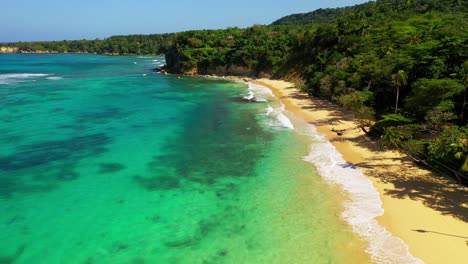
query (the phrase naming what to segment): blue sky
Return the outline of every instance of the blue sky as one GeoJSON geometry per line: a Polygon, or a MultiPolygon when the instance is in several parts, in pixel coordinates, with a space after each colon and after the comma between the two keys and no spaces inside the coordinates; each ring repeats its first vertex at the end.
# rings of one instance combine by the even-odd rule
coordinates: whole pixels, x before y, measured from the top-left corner
{"type": "Polygon", "coordinates": [[[51,40],[105,38],[113,35],[132,34],[146,34],[175,32],[196,29],[223,29],[229,27],[246,27],[256,24],[269,24],[280,17],[291,14],[308,12],[320,8],[354,5],[368,1],[364,0],[333,0],[325,1],[303,0],[239,0],[224,2],[212,0],[6,0],[1,3],[2,10],[0,18],[0,42],[51,40]]]}

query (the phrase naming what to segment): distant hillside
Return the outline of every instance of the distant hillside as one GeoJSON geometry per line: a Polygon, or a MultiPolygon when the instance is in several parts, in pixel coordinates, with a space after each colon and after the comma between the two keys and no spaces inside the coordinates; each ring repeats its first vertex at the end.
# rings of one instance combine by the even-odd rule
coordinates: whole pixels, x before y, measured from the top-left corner
{"type": "Polygon", "coordinates": [[[436,0],[377,0],[353,6],[340,8],[326,9],[319,9],[308,13],[292,14],[279,19],[273,22],[272,25],[298,25],[331,23],[336,19],[340,17],[359,14],[359,15],[367,17],[375,17],[379,15],[388,15],[391,13],[399,13],[400,15],[409,14],[422,14],[433,11],[468,11],[468,5],[467,0],[448,0],[444,1],[436,0]]]}
{"type": "Polygon", "coordinates": [[[289,15],[279,19],[272,23],[272,25],[302,25],[314,23],[327,23],[331,22],[341,14],[353,8],[351,7],[345,7],[347,8],[323,9],[319,9],[312,12],[306,13],[295,14],[289,15]]]}

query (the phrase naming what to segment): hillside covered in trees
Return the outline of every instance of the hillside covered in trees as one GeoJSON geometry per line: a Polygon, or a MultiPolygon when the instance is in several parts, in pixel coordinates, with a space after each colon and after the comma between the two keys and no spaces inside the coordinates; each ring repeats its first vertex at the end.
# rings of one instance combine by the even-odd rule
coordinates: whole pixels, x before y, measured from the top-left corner
{"type": "Polygon", "coordinates": [[[172,34],[155,34],[151,35],[140,35],[118,36],[113,36],[103,40],[98,39],[94,40],[74,40],[52,41],[30,42],[21,42],[4,44],[4,46],[18,48],[18,51],[22,53],[48,52],[67,53],[86,53],[109,54],[115,55],[136,54],[163,54],[165,51],[165,47],[169,46],[169,40],[172,34]]]}
{"type": "Polygon", "coordinates": [[[380,138],[383,146],[396,148],[407,153],[417,161],[439,172],[450,175],[462,183],[468,181],[468,97],[468,4],[466,0],[379,0],[355,6],[335,9],[322,9],[310,13],[287,16],[268,26],[254,26],[246,29],[232,28],[224,30],[200,30],[161,35],[116,36],[105,40],[26,43],[10,43],[22,50],[42,50],[75,52],[79,51],[122,54],[165,54],[168,68],[172,73],[233,74],[281,78],[296,81],[304,92],[333,101],[354,112],[362,129],[371,136],[380,138]]]}

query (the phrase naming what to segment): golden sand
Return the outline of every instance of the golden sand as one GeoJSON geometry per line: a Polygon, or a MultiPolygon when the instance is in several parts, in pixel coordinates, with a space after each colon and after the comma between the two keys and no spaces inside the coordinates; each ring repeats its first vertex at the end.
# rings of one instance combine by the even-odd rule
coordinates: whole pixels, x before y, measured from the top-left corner
{"type": "Polygon", "coordinates": [[[273,92],[285,105],[287,110],[309,122],[333,144],[343,156],[345,160],[357,166],[365,175],[369,177],[379,192],[385,212],[383,216],[376,220],[395,236],[403,239],[409,247],[410,253],[428,263],[437,263],[464,264],[468,263],[468,188],[460,186],[450,179],[435,175],[428,171],[415,165],[408,157],[401,153],[395,151],[383,150],[378,143],[371,140],[357,127],[352,116],[343,109],[327,101],[311,97],[298,91],[292,83],[276,80],[260,79],[252,82],[270,88],[273,92]]]}

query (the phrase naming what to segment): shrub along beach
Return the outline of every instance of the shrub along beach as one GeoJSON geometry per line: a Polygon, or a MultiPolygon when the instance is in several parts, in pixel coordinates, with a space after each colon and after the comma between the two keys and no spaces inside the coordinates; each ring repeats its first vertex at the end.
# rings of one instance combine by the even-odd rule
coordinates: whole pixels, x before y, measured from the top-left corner
{"type": "MultiPolygon", "coordinates": [[[[165,55],[164,71],[174,74],[200,76],[232,76],[236,79],[248,79],[253,84],[268,87],[284,105],[287,113],[311,124],[333,144],[350,167],[360,171],[371,180],[378,192],[385,213],[377,218],[378,226],[383,226],[394,236],[403,240],[409,247],[409,253],[427,263],[466,263],[468,256],[468,115],[468,3],[464,0],[414,0],[410,1],[378,0],[350,7],[317,10],[313,12],[284,17],[267,26],[257,25],[247,28],[230,28],[223,30],[199,30],[165,34],[118,36],[94,40],[6,43],[1,45],[1,53],[91,53],[111,55],[165,55]]],[[[379,247],[402,247],[394,251],[406,257],[401,260],[416,263],[420,261],[408,254],[400,240],[383,240],[379,247]]],[[[352,217],[344,218],[358,234],[366,236],[352,217]]],[[[352,201],[354,193],[338,182],[338,186],[345,190],[346,201],[352,201]]],[[[371,253],[371,258],[376,262],[389,260],[371,253]]],[[[377,246],[368,241],[371,249],[377,246]]],[[[320,174],[320,165],[314,164],[320,174]]]]}

